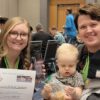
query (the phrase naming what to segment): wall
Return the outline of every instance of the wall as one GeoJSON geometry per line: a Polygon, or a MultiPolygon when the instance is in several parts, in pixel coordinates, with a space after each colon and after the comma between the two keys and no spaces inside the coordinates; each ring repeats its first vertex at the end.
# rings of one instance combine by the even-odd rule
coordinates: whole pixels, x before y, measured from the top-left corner
{"type": "Polygon", "coordinates": [[[16,16],[20,16],[25,18],[29,21],[32,26],[32,27],[36,27],[34,26],[38,23],[40,23],[40,0],[0,0],[0,16],[4,17],[2,16],[10,18],[16,16]]]}
{"type": "Polygon", "coordinates": [[[47,30],[48,26],[48,1],[50,0],[18,0],[18,8],[19,16],[20,16],[24,17],[29,20],[30,23],[34,29],[35,31],[35,27],[37,23],[39,23],[43,24],[45,30],[47,30]]]}
{"type": "Polygon", "coordinates": [[[18,14],[18,10],[17,5],[18,7],[17,0],[0,0],[0,16],[4,17],[2,16],[10,18],[14,16],[17,16],[18,14]]]}
{"type": "MultiPolygon", "coordinates": [[[[35,27],[36,24],[40,22],[40,0],[18,0],[18,10],[19,14],[18,12],[19,16],[26,18],[30,23],[33,28],[35,27]]],[[[36,29],[34,29],[34,30],[35,30],[36,29]]]]}
{"type": "Polygon", "coordinates": [[[100,0],[96,0],[98,4],[100,4],[100,0]]]}
{"type": "Polygon", "coordinates": [[[43,25],[45,30],[49,29],[48,28],[48,16],[49,18],[48,13],[48,9],[49,11],[48,6],[49,2],[48,1],[50,0],[40,0],[40,23],[42,23],[42,25],[43,25]]]}
{"type": "Polygon", "coordinates": [[[86,3],[96,3],[100,1],[100,0],[86,0],[86,3]]]}

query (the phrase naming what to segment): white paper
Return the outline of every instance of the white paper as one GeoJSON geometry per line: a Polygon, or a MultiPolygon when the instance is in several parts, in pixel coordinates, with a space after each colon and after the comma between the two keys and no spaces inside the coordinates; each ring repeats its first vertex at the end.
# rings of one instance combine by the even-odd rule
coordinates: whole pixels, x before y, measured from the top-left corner
{"type": "Polygon", "coordinates": [[[34,92],[35,80],[36,72],[34,71],[26,70],[10,69],[4,69],[0,68],[0,100],[32,100],[33,92],[34,92]]]}

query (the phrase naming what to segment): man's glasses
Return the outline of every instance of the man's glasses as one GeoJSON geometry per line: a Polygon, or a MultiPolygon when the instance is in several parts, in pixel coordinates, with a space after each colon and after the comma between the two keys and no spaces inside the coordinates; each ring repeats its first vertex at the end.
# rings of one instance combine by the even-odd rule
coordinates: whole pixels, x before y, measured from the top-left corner
{"type": "Polygon", "coordinates": [[[26,39],[28,37],[28,33],[19,33],[15,31],[11,31],[13,32],[9,32],[9,36],[14,39],[16,39],[19,35],[21,39],[26,39]]]}

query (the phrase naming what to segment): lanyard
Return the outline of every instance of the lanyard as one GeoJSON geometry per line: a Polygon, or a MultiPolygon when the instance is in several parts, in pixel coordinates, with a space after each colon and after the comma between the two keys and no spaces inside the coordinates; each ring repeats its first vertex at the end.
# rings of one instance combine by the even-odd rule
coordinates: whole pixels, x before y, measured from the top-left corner
{"type": "Polygon", "coordinates": [[[88,75],[89,65],[90,61],[89,60],[89,53],[87,59],[86,57],[86,62],[84,67],[82,71],[81,71],[83,78],[84,81],[86,81],[88,75]]]}
{"type": "MultiPolygon", "coordinates": [[[[10,65],[6,56],[4,57],[4,61],[5,63],[7,68],[10,68],[10,65]]],[[[15,65],[16,67],[16,69],[18,69],[19,59],[20,58],[18,58],[15,65]]]]}

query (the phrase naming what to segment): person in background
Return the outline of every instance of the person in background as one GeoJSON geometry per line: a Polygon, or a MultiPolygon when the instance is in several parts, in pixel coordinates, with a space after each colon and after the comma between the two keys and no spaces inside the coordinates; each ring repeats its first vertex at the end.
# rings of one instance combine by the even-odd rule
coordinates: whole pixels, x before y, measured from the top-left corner
{"type": "Polygon", "coordinates": [[[9,18],[3,17],[0,16],[0,34],[3,29],[5,23],[8,19],[9,18]]]}
{"type": "Polygon", "coordinates": [[[49,33],[45,32],[43,27],[42,24],[37,24],[36,27],[36,33],[34,33],[32,37],[32,41],[39,41],[37,40],[42,41],[42,57],[44,57],[44,55],[47,43],[48,40],[53,40],[53,39],[52,35],[51,37],[49,33]]]}
{"type": "Polygon", "coordinates": [[[34,27],[30,26],[30,32],[33,32],[33,28],[34,27]]]}
{"type": "Polygon", "coordinates": [[[0,44],[2,40],[2,36],[1,33],[3,30],[3,29],[5,22],[9,19],[5,17],[1,17],[0,15],[0,44]]]}
{"type": "Polygon", "coordinates": [[[64,36],[63,37],[62,33],[58,32],[56,27],[52,27],[50,30],[50,34],[54,37],[55,40],[57,40],[59,45],[61,45],[61,44],[66,42],[64,36]]]}
{"type": "Polygon", "coordinates": [[[65,27],[66,25],[66,33],[67,37],[68,41],[67,39],[68,42],[73,44],[76,40],[77,31],[75,26],[74,19],[74,15],[72,13],[72,9],[71,8],[67,8],[66,13],[67,13],[66,18],[65,27]]]}
{"type": "Polygon", "coordinates": [[[80,73],[81,71],[85,84],[86,88],[83,93],[81,100],[100,100],[100,84],[98,84],[94,82],[98,82],[100,83],[100,5],[98,4],[87,4],[85,5],[79,9],[78,13],[75,19],[76,26],[78,30],[78,34],[79,38],[83,41],[84,45],[82,49],[81,48],[79,63],[77,68],[80,73]],[[94,85],[89,85],[92,83],[94,85]],[[90,86],[92,87],[87,87],[90,86]]]}
{"type": "Polygon", "coordinates": [[[1,35],[2,33],[2,41],[0,47],[0,68],[5,68],[20,69],[30,69],[30,64],[31,66],[30,62],[29,49],[30,33],[29,23],[23,18],[17,17],[13,17],[15,18],[10,19],[6,22],[2,32],[1,35]]]}
{"type": "Polygon", "coordinates": [[[76,71],[76,65],[77,67],[79,53],[77,48],[71,44],[63,43],[62,45],[58,47],[56,54],[56,61],[58,68],[58,72],[55,73],[50,76],[46,79],[46,84],[43,89],[42,92],[42,96],[45,98],[43,99],[52,100],[80,100],[80,99],[82,92],[82,91],[84,84],[81,74],[76,71]]]}

